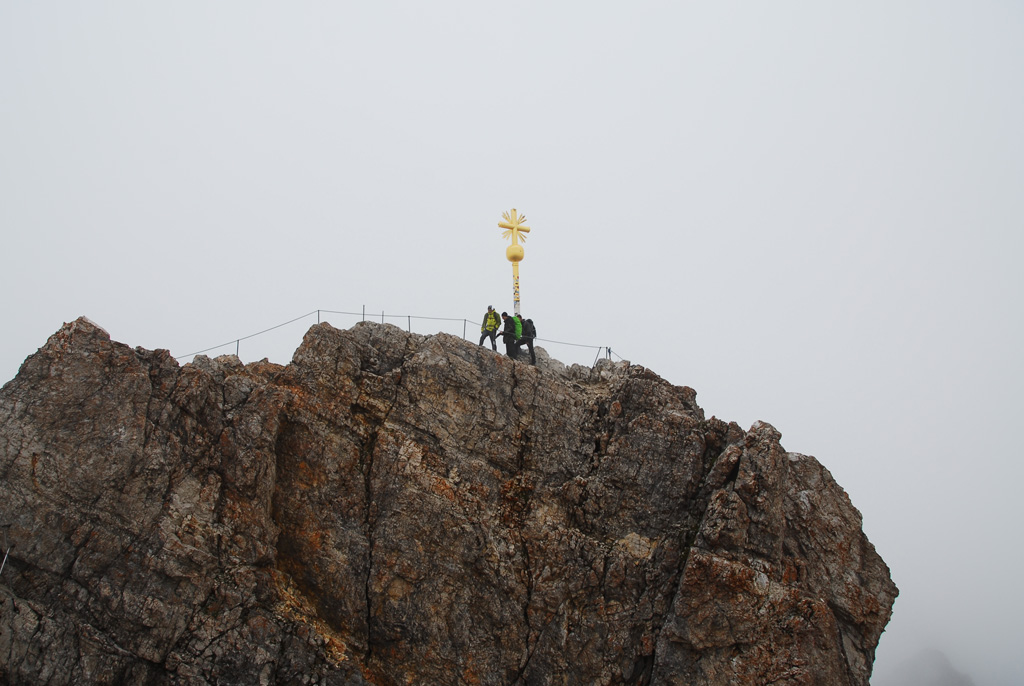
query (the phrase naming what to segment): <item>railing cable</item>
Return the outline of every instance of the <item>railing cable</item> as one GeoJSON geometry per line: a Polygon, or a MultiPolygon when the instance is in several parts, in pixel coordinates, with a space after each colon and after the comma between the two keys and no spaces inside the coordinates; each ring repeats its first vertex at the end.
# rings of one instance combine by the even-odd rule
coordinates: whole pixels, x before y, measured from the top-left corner
{"type": "MultiPolygon", "coordinates": [[[[362,311],[358,312],[318,309],[282,323],[245,336],[233,339],[225,343],[209,347],[181,356],[182,358],[192,357],[227,346],[233,342],[236,346],[236,357],[239,353],[241,341],[253,338],[301,320],[316,314],[318,324],[322,323],[321,314],[333,314],[358,317],[364,322],[368,316],[364,305],[362,311]]],[[[474,325],[472,320],[464,318],[437,317],[414,315],[390,315],[381,310],[379,314],[381,323],[385,323],[385,318],[400,319],[406,319],[407,330],[411,333],[413,319],[437,321],[463,322],[463,339],[467,339],[467,327],[474,325]]],[[[536,337],[535,341],[559,345],[596,349],[595,365],[603,350],[607,359],[611,359],[612,351],[610,347],[573,343],[536,337]]],[[[369,313],[371,317],[376,318],[378,313],[369,313]]],[[[624,359],[616,354],[619,359],[624,359]]]]}
{"type": "Polygon", "coordinates": [[[236,356],[238,351],[237,347],[240,341],[252,338],[282,327],[318,313],[320,311],[313,311],[306,314],[283,323],[263,330],[259,332],[231,340],[226,343],[206,348],[202,350],[184,355],[183,357],[189,357],[230,345],[231,342],[236,343],[236,356]]]}

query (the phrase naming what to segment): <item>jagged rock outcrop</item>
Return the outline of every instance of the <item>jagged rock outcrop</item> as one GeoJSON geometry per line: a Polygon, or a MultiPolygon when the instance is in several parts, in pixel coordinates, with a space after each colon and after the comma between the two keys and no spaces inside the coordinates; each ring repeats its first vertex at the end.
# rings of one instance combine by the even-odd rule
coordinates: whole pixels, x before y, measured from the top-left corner
{"type": "Polygon", "coordinates": [[[367,322],[342,332],[324,323],[310,329],[290,364],[241,363],[233,355],[180,365],[164,350],[129,349],[83,318],[62,327],[0,392],[0,525],[13,549],[0,577],[0,682],[11,684],[868,684],[874,652],[896,594],[887,568],[861,531],[860,514],[817,460],[783,450],[777,430],[760,422],[747,431],[702,413],[692,389],[672,386],[645,368],[621,362],[566,368],[542,354],[540,367],[531,367],[449,335],[422,336],[367,322]]]}

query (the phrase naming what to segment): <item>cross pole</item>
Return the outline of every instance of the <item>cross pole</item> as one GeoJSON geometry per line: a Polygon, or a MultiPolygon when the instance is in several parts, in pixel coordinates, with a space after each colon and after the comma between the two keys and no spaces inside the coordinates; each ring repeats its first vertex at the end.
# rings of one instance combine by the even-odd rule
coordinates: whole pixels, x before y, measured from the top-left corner
{"type": "Polygon", "coordinates": [[[520,238],[524,243],[527,236],[519,234],[530,233],[530,228],[522,224],[526,219],[525,215],[519,214],[514,207],[513,209],[502,214],[503,221],[498,223],[498,227],[504,229],[503,238],[511,238],[511,243],[506,250],[506,257],[513,265],[513,283],[514,311],[515,315],[520,315],[520,293],[518,263],[524,258],[524,248],[519,243],[520,238]]]}

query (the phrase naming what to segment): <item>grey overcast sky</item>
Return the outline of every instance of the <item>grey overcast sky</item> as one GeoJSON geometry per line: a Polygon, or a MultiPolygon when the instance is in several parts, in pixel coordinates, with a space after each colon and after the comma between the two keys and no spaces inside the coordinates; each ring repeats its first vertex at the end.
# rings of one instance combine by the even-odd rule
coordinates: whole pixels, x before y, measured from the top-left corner
{"type": "MultiPolygon", "coordinates": [[[[706,413],[749,427],[757,419],[776,425],[788,450],[817,456],[847,490],[902,593],[877,653],[875,686],[894,686],[898,663],[924,649],[938,649],[980,686],[1024,683],[1021,507],[1024,325],[1022,321],[1024,221],[1024,3],[1010,1],[724,2],[245,2],[5,1],[0,4],[0,315],[0,380],[5,381],[63,323],[84,314],[131,347],[167,348],[178,357],[314,313],[237,345],[242,359],[286,362],[319,310],[468,319],[471,337],[487,305],[512,310],[511,270],[498,224],[502,212],[517,207],[531,227],[522,268],[522,312],[536,321],[543,347],[564,362],[594,363],[598,345],[696,391],[706,413]]],[[[462,333],[463,323],[417,319],[413,331],[462,333]]],[[[320,314],[343,329],[360,317],[320,314]]],[[[234,342],[208,354],[234,353],[234,342]]]]}

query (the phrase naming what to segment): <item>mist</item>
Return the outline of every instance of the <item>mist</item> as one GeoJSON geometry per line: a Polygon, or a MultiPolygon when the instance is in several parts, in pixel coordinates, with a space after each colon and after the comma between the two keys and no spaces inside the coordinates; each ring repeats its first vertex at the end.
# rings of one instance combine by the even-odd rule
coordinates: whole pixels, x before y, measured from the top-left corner
{"type": "Polygon", "coordinates": [[[0,8],[0,224],[2,232],[0,380],[5,381],[63,323],[84,314],[129,346],[169,349],[183,364],[197,351],[287,363],[307,328],[320,319],[346,329],[366,314],[421,333],[473,331],[488,306],[512,310],[512,278],[498,221],[516,207],[531,226],[520,271],[523,314],[536,322],[541,346],[562,362],[590,365],[601,354],[643,365],[675,384],[693,387],[706,413],[747,427],[761,419],[780,429],[787,450],[816,456],[848,492],[901,592],[877,652],[875,686],[892,686],[920,655],[942,655],[951,673],[985,686],[1024,682],[1016,654],[1024,597],[1018,589],[1021,451],[1012,433],[1022,417],[1022,192],[1024,176],[1024,6],[1002,2],[870,2],[842,8],[807,2],[706,5],[664,2],[483,5],[479,3],[181,3],[154,6],[117,2],[7,3],[0,8]]]}

